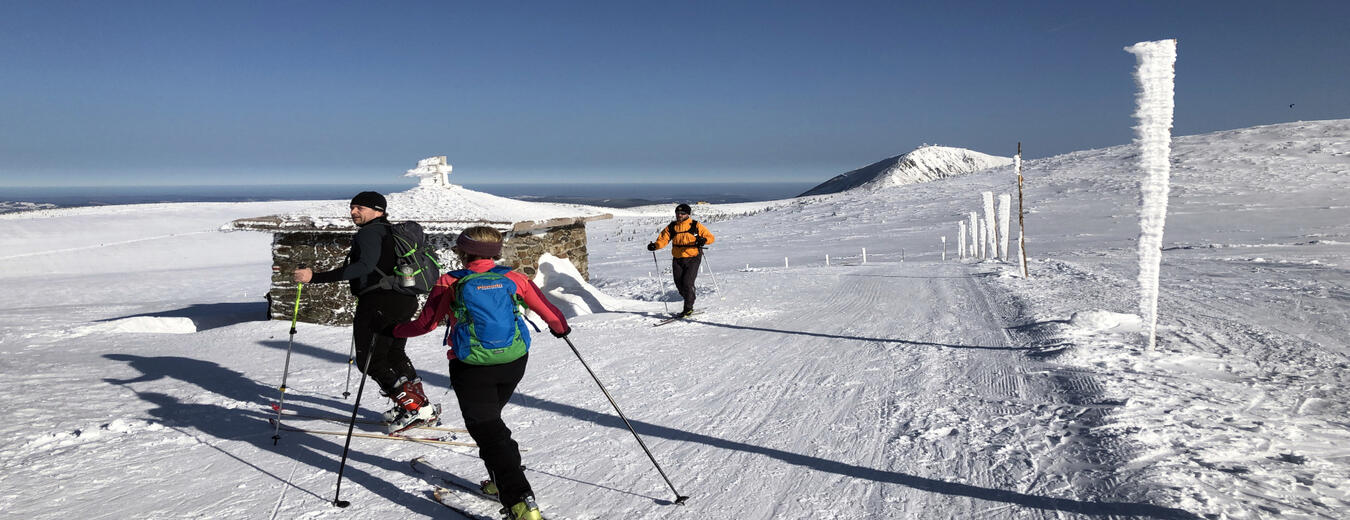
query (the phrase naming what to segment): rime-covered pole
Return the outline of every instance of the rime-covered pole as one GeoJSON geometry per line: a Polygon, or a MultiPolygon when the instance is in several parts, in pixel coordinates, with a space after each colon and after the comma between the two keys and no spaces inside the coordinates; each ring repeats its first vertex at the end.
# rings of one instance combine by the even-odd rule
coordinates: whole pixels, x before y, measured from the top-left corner
{"type": "Polygon", "coordinates": [[[1171,127],[1173,119],[1176,39],[1137,43],[1124,49],[1137,57],[1136,79],[1138,84],[1136,117],[1139,123],[1135,126],[1139,148],[1139,165],[1144,174],[1140,184],[1140,234],[1138,242],[1140,301],[1141,316],[1148,327],[1148,346],[1151,350],[1156,344],[1157,315],[1162,242],[1169,192],[1171,127]]]}
{"type": "Polygon", "coordinates": [[[958,241],[958,258],[963,259],[966,257],[966,223],[963,221],[958,221],[959,230],[958,241]]]}
{"type": "Polygon", "coordinates": [[[1008,250],[1010,230],[1010,207],[1011,195],[1006,193],[999,195],[997,212],[999,220],[998,224],[999,236],[998,240],[999,246],[999,257],[1005,262],[1009,260],[1008,250]]]}
{"type": "Polygon", "coordinates": [[[986,220],[980,220],[978,223],[978,239],[979,243],[978,248],[978,257],[982,260],[988,259],[988,239],[987,241],[988,231],[986,220]]]}
{"type": "Polygon", "coordinates": [[[982,192],[984,217],[984,232],[982,235],[983,244],[982,249],[985,253],[985,258],[992,258],[997,257],[998,252],[997,245],[997,230],[995,216],[994,197],[992,192],[982,192]]]}
{"type": "Polygon", "coordinates": [[[978,259],[980,258],[979,251],[979,230],[977,212],[970,212],[969,215],[968,221],[970,233],[970,246],[968,250],[969,255],[973,258],[978,259]]]}

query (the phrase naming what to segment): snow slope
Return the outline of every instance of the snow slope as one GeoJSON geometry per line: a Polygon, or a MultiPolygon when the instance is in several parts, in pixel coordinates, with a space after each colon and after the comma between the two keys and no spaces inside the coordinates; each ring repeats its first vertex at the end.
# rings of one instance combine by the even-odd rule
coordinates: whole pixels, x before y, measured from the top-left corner
{"type": "Polygon", "coordinates": [[[882,160],[872,164],[837,176],[805,192],[800,196],[822,195],[854,189],[880,189],[932,181],[982,170],[1012,164],[1011,158],[993,156],[965,149],[939,146],[922,146],[908,153],[882,160]]]}
{"type": "MultiPolygon", "coordinates": [[[[590,223],[592,281],[581,283],[561,262],[547,262],[540,282],[572,317],[573,339],[689,504],[668,505],[674,496],[565,343],[537,334],[528,374],[506,414],[545,512],[559,518],[1339,518],[1350,504],[1350,391],[1345,327],[1350,321],[1350,290],[1344,260],[1350,252],[1350,119],[1273,125],[1174,139],[1171,208],[1162,261],[1158,347],[1146,351],[1135,306],[1136,182],[1132,145],[1026,162],[1027,232],[1032,279],[1019,278],[1013,264],[942,261],[940,236],[954,237],[958,220],[981,204],[980,191],[1016,192],[1011,169],[1003,168],[890,190],[861,190],[763,203],[694,208],[717,236],[699,280],[701,315],[688,322],[650,327],[674,298],[665,250],[655,260],[643,247],[670,217],[666,206],[615,211],[616,219],[590,223]]],[[[261,320],[271,261],[267,234],[214,232],[233,218],[298,211],[310,201],[236,204],[168,204],[48,210],[0,215],[0,281],[7,289],[0,324],[0,511],[14,518],[455,518],[430,498],[431,478],[411,470],[407,460],[421,456],[466,482],[485,476],[471,448],[354,439],[341,491],[351,508],[332,507],[343,438],[285,431],[274,446],[266,408],[277,396],[289,344],[288,407],[310,413],[349,414],[359,378],[347,379],[347,329],[301,324],[291,343],[286,322],[261,320]]],[[[433,399],[453,409],[438,331],[408,346],[433,399]]],[[[388,402],[365,389],[362,416],[376,416],[388,402]]],[[[292,424],[339,430],[332,422],[295,420],[292,424]]]]}

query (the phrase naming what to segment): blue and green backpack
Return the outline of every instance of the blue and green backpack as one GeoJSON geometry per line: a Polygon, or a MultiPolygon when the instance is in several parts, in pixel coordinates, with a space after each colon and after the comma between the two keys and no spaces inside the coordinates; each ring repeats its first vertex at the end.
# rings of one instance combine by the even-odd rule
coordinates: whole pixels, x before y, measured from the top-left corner
{"type": "Polygon", "coordinates": [[[466,269],[454,271],[448,274],[458,279],[452,287],[456,295],[450,306],[457,323],[447,334],[456,358],[472,365],[499,365],[517,360],[528,352],[530,339],[521,310],[524,302],[518,294],[516,284],[504,275],[512,270],[503,266],[498,266],[481,273],[466,269]]]}

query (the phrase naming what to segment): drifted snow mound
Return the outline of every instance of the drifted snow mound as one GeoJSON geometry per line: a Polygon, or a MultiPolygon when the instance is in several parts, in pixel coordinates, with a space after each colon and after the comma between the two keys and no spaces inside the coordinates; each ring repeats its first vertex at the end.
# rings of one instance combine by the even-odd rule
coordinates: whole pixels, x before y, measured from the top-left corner
{"type": "Polygon", "coordinates": [[[605,294],[587,282],[571,262],[545,253],[539,259],[539,265],[537,273],[533,280],[545,293],[549,299],[566,317],[570,317],[642,306],[642,302],[615,298],[605,294]]]}
{"type": "Polygon", "coordinates": [[[191,319],[183,317],[167,317],[137,316],[110,321],[82,327],[71,333],[76,336],[82,336],[95,333],[152,333],[189,334],[197,332],[196,326],[191,319]]]}
{"type": "Polygon", "coordinates": [[[924,146],[905,154],[889,158],[835,177],[799,195],[804,196],[830,194],[859,188],[876,189],[926,182],[969,173],[985,169],[1010,165],[1013,158],[988,155],[967,149],[937,146],[924,146]]]}
{"type": "Polygon", "coordinates": [[[1142,318],[1133,314],[1123,314],[1100,310],[1075,312],[1069,320],[1069,326],[1081,333],[1090,334],[1100,332],[1115,332],[1119,333],[1140,332],[1144,331],[1142,318]]]}

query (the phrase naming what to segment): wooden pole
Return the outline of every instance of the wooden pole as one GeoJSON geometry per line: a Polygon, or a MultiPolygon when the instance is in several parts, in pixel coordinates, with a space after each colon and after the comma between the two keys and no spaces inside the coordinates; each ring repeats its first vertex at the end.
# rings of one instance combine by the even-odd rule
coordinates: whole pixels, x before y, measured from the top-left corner
{"type": "Polygon", "coordinates": [[[1024,214],[1023,207],[1023,180],[1021,164],[1021,143],[1018,142],[1016,161],[1017,163],[1017,175],[1019,202],[1019,246],[1021,254],[1021,261],[1024,278],[1029,278],[1025,242],[1024,214]]]}

